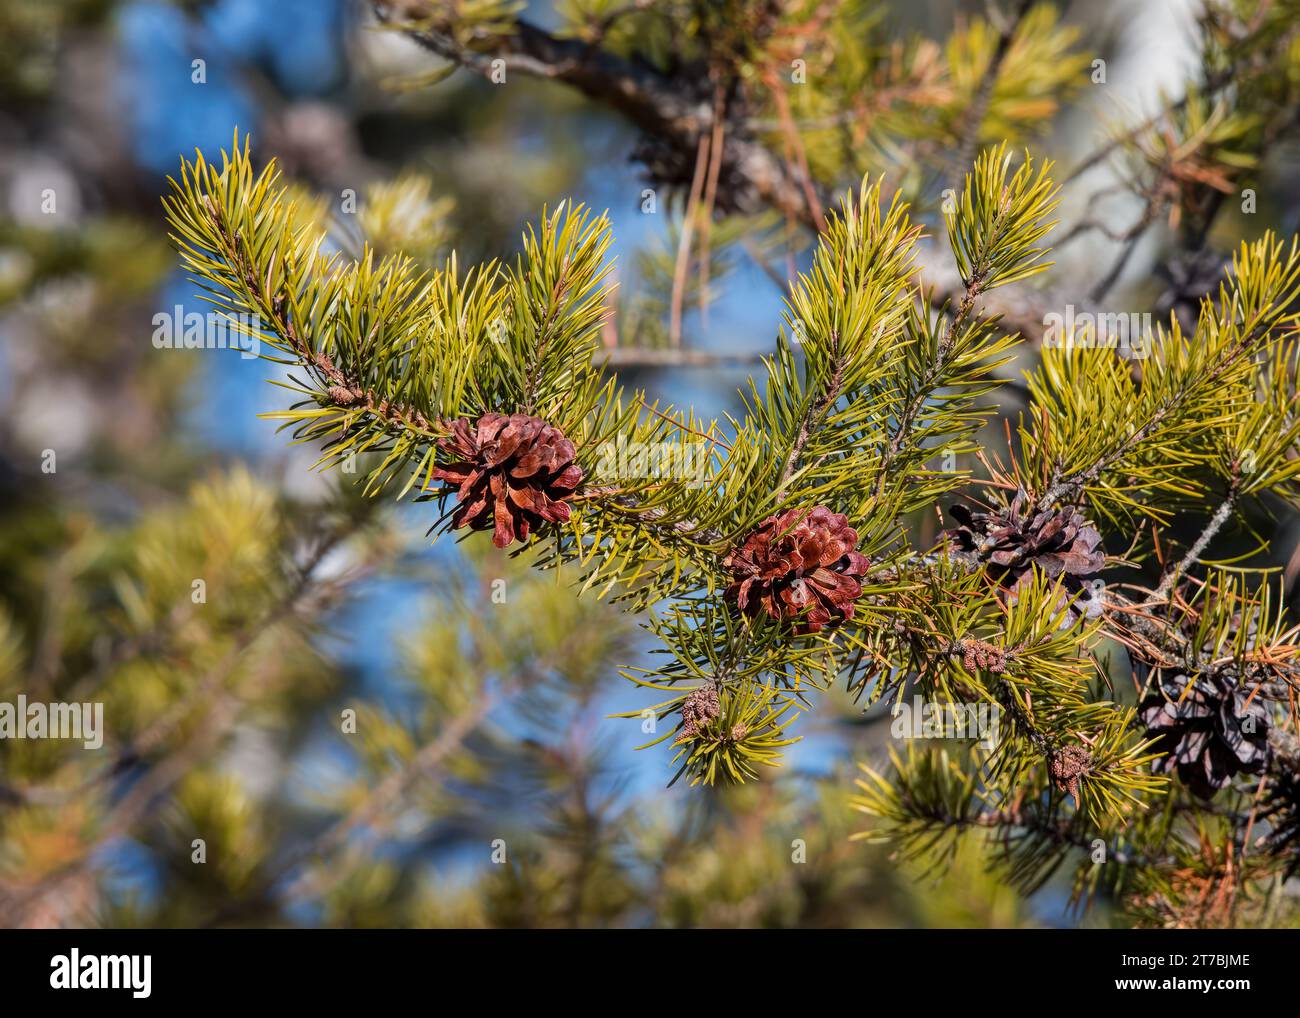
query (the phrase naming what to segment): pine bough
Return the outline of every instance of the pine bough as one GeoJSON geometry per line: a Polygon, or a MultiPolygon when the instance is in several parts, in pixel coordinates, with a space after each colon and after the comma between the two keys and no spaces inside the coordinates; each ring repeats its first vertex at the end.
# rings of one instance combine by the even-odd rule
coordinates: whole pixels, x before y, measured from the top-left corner
{"type": "Polygon", "coordinates": [[[321,467],[359,463],[365,491],[427,503],[432,533],[479,530],[588,593],[618,599],[657,637],[662,664],[625,673],[655,701],[625,716],[648,718],[690,782],[746,782],[779,763],[800,715],[837,682],[868,706],[917,693],[936,703],[995,705],[1004,721],[998,743],[957,742],[896,753],[887,774],[865,768],[853,804],[875,818],[870,833],[930,859],[968,828],[992,833],[1011,878],[1031,890],[1083,849],[1075,889],[1089,894],[1106,878],[1154,914],[1214,899],[1226,852],[1265,881],[1294,870],[1300,838],[1296,774],[1297,642],[1279,598],[1250,570],[1200,566],[1207,544],[1245,503],[1269,494],[1297,503],[1296,316],[1285,311],[1300,292],[1300,254],[1270,235],[1245,246],[1190,332],[1171,317],[1139,371],[1107,349],[1045,349],[1028,383],[1032,401],[1000,453],[976,442],[995,410],[1000,374],[1021,342],[980,310],[984,295],[1044,271],[1057,193],[1046,166],[995,147],[977,158],[946,228],[965,292],[939,309],[916,282],[915,247],[921,231],[903,202],[867,180],[828,216],[809,269],[793,282],[766,377],[747,386],[741,415],[711,422],[624,390],[601,362],[601,328],[609,299],[609,220],[573,204],[543,214],[513,261],[427,269],[403,253],[343,255],[314,204],[280,182],[273,164],[255,172],[247,139],[220,162],[186,161],[165,202],[172,240],[208,299],[236,324],[253,320],[266,357],[285,365],[292,406],[269,415],[319,450],[321,467]],[[699,470],[633,475],[610,447],[679,449],[699,470]],[[1205,520],[1203,537],[1179,560],[1151,536],[1176,518],[1205,520]],[[914,521],[940,507],[948,526],[934,546],[917,546],[914,521]],[[1154,588],[1122,582],[1125,566],[1169,562],[1154,588]],[[978,458],[981,476],[935,467],[943,452],[978,458]]]}

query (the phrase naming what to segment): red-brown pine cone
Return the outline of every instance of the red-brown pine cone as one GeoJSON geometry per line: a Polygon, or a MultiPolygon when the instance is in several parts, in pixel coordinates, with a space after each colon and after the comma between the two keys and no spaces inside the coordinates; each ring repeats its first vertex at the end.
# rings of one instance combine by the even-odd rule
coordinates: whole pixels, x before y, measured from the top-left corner
{"type": "Polygon", "coordinates": [[[862,593],[860,578],[866,574],[870,561],[856,550],[858,535],[844,516],[819,505],[810,511],[798,507],[767,519],[724,559],[724,565],[732,572],[734,581],[727,589],[726,596],[735,601],[741,611],[751,617],[762,612],[775,619],[800,618],[799,633],[818,632],[825,626],[854,616],[855,601],[862,593]]]}
{"type": "Polygon", "coordinates": [[[455,488],[459,505],[451,520],[453,528],[494,529],[493,544],[502,549],[515,540],[524,541],[545,523],[567,522],[571,513],[569,503],[584,473],[575,462],[575,448],[562,431],[542,419],[523,414],[504,415],[488,412],[475,423],[463,418],[451,423],[452,436],[439,440],[439,448],[457,460],[434,470],[432,477],[455,488]]]}

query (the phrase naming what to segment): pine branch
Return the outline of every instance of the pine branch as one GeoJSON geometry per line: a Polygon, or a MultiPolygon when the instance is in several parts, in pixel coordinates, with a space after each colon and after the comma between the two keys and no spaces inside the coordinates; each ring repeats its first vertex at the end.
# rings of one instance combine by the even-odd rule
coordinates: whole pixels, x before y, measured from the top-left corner
{"type": "MultiPolygon", "coordinates": [[[[380,21],[401,30],[434,54],[483,76],[491,76],[493,59],[500,59],[520,73],[566,84],[591,100],[614,109],[642,131],[672,146],[685,165],[694,165],[699,138],[712,132],[714,111],[708,85],[679,75],[663,75],[646,65],[625,60],[586,42],[559,38],[521,18],[514,21],[514,31],[500,34],[473,51],[457,43],[448,33],[428,27],[436,0],[371,0],[380,21]]],[[[752,213],[768,207],[817,235],[825,224],[817,210],[830,204],[816,182],[805,182],[766,146],[749,139],[743,130],[727,130],[719,177],[727,181],[725,208],[752,213]],[[812,187],[817,204],[809,206],[807,188],[812,187]]],[[[1036,308],[1025,311],[1008,303],[994,309],[1007,326],[1029,338],[1042,334],[1043,313],[1036,308]]],[[[937,309],[959,302],[965,297],[965,283],[949,286],[923,273],[919,287],[937,309]]]]}
{"type": "MultiPolygon", "coordinates": [[[[1190,94],[1185,94],[1178,99],[1166,103],[1160,111],[1118,134],[1078,162],[1062,180],[1063,185],[1067,185],[1104,162],[1117,152],[1173,114],[1178,113],[1186,107],[1191,98],[1190,94]]],[[[1234,76],[1229,70],[1212,74],[1201,87],[1202,92],[1207,95],[1218,93],[1231,84],[1234,76]]]]}
{"type": "Polygon", "coordinates": [[[773,501],[778,503],[784,495],[788,484],[798,466],[811,434],[825,422],[829,410],[840,396],[846,359],[841,349],[839,332],[832,332],[830,339],[830,376],[819,394],[808,405],[806,410],[800,418],[794,441],[782,467],[773,501]]]}
{"type": "Polygon", "coordinates": [[[980,136],[998,78],[1017,32],[1034,0],[1019,0],[1011,16],[1003,19],[994,51],[982,76],[974,98],[962,117],[963,123],[958,130],[959,141],[953,151],[954,155],[949,166],[949,179],[955,188],[976,156],[980,136]]]}
{"type": "Polygon", "coordinates": [[[1166,600],[1176,581],[1199,561],[1212,540],[1231,516],[1236,506],[1237,496],[1233,490],[1221,503],[1191,547],[1177,564],[1167,569],[1159,584],[1148,599],[1142,604],[1142,608],[1149,608],[1166,600]]]}
{"type": "Polygon", "coordinates": [[[268,294],[253,268],[250,256],[239,231],[233,231],[209,195],[204,195],[204,207],[224,246],[224,252],[245,286],[251,305],[268,317],[274,329],[298,356],[302,364],[314,370],[323,381],[329,396],[336,405],[346,408],[364,407],[375,419],[391,427],[417,433],[424,439],[446,432],[444,427],[434,425],[417,409],[388,401],[338,369],[328,355],[312,349],[285,314],[286,299],[283,293],[268,294]]]}

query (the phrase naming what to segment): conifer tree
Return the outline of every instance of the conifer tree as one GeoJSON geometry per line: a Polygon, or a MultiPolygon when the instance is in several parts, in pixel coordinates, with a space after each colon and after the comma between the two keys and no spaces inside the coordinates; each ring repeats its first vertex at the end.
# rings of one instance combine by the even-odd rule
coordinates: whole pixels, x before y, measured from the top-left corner
{"type": "MultiPolygon", "coordinates": [[[[275,412],[297,440],[318,443],[324,467],[364,453],[364,491],[426,503],[431,533],[481,529],[582,591],[643,613],[665,663],[626,674],[651,696],[661,744],[690,783],[749,783],[777,765],[822,692],[842,682],[867,707],[915,688],[941,704],[990,703],[1007,721],[996,745],[899,753],[885,772],[867,769],[853,803],[906,853],[930,853],[971,829],[987,831],[997,864],[1025,891],[1074,861],[1078,896],[1110,883],[1153,922],[1201,922],[1197,909],[1252,907],[1295,866],[1296,633],[1266,565],[1215,563],[1210,545],[1244,506],[1295,498],[1298,249],[1269,231],[1240,246],[1189,322],[1173,312],[1156,326],[1147,357],[1130,363],[1089,326],[1039,336],[1023,409],[1000,445],[977,441],[1027,337],[997,312],[999,293],[1046,273],[1062,195],[1054,165],[1016,147],[1079,83],[1084,60],[1049,6],[1021,6],[959,32],[941,61],[924,41],[839,59],[850,38],[875,26],[862,5],[736,4],[574,5],[564,28],[550,33],[519,19],[513,5],[377,4],[382,16],[440,56],[474,71],[548,75],[615,106],[646,133],[645,166],[659,186],[688,185],[679,252],[705,244],[713,216],[768,207],[812,231],[809,266],[791,280],[773,352],[743,395],[743,414],[711,421],[624,389],[602,363],[602,329],[610,308],[608,220],[574,203],[543,211],[513,260],[422,269],[401,255],[341,257],[268,165],[256,171],[246,138],[220,161],[186,160],[166,202],[169,227],[186,266],[224,313],[258,319],[258,339],[292,368],[293,406],[275,412]],[[916,169],[940,151],[957,159],[940,220],[959,284],[942,291],[917,255],[923,229],[904,194],[871,173],[873,142],[890,125],[903,135],[916,169]],[[610,447],[663,448],[675,463],[704,448],[697,475],[637,472],[603,454],[610,447]],[[907,522],[936,509],[948,525],[936,541],[921,544],[907,522]],[[853,102],[869,83],[876,94],[897,88],[879,117],[853,102]],[[935,469],[938,454],[973,455],[978,471],[935,469]],[[862,178],[827,212],[824,193],[846,175],[862,178]],[[775,68],[808,69],[808,88],[788,89],[775,68]],[[838,125],[823,133],[814,115],[830,110],[838,125]],[[1199,525],[1191,542],[1169,536],[1199,525]]],[[[1164,212],[1201,243],[1233,172],[1288,128],[1286,61],[1267,58],[1293,29],[1271,4],[1256,13],[1209,9],[1203,77],[1161,116],[1109,145],[1145,163],[1132,180],[1151,218],[1164,212]]],[[[1121,260],[1091,290],[1101,301],[1123,270],[1121,260]]],[[[924,203],[932,190],[914,176],[901,189],[924,203]]]]}
{"type": "MultiPolygon", "coordinates": [[[[35,743],[0,745],[0,921],[68,924],[99,908],[117,923],[219,925],[313,920],[338,925],[836,925],[1026,921],[1023,902],[1052,881],[1126,925],[1294,925],[1293,879],[1300,859],[1300,674],[1292,573],[1267,534],[1298,503],[1300,240],[1249,220],[1282,143],[1295,138],[1300,10],[1294,0],[1209,0],[1197,20],[1200,66],[1154,113],[1096,128],[1087,154],[1052,159],[1053,132],[1107,64],[1054,4],[1003,0],[933,36],[905,31],[887,5],[865,0],[564,0],[544,26],[510,0],[372,0],[375,21],[426,58],[405,94],[540,95],[609,112],[637,133],[633,156],[666,223],[661,239],[619,264],[610,217],[572,197],[546,198],[512,247],[492,225],[473,231],[426,174],[408,172],[366,188],[354,220],[239,131],[223,153],[182,158],[163,198],[167,237],[208,304],[278,369],[262,414],[336,486],[302,501],[237,468],[176,485],[128,526],[15,500],[0,545],[0,693],[98,694],[119,718],[106,763],[35,743]],[[715,418],[653,397],[637,369],[717,365],[691,338],[730,273],[747,257],[774,279],[784,302],[734,407],[715,418]],[[399,703],[357,695],[317,638],[373,574],[423,570],[426,611],[394,666],[411,693],[399,703]],[[310,802],[255,793],[220,764],[241,720],[274,728],[297,716],[335,739],[340,709],[349,771],[316,782],[310,802]],[[815,781],[789,766],[796,742],[846,698],[877,731],[972,717],[997,724],[897,742],[815,781]],[[586,729],[641,733],[684,809],[606,795],[610,776],[586,729]],[[128,836],[154,853],[173,893],[153,902],[108,903],[98,858],[128,836]],[[454,887],[421,868],[417,841],[471,837],[492,845],[499,864],[454,887]],[[593,720],[603,681],[620,673],[627,687],[615,719],[593,720]],[[1102,253],[1083,279],[1053,263],[1089,243],[1102,253]],[[187,608],[195,576],[224,590],[208,611],[187,608]],[[944,884],[937,896],[893,876],[921,870],[944,884]],[[1159,286],[1130,270],[1154,246],[1159,286]],[[193,866],[196,832],[218,866],[193,866]],[[38,611],[29,592],[39,582],[57,593],[38,611]],[[511,594],[485,613],[494,581],[511,594]]],[[[101,235],[23,238],[41,275],[83,270],[162,239],[114,226],[101,235]]]]}

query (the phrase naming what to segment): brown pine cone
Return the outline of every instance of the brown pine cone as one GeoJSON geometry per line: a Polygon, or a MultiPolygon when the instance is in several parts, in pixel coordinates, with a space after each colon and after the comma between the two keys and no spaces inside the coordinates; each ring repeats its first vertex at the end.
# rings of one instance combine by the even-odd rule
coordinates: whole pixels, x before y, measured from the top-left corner
{"type": "Polygon", "coordinates": [[[960,525],[943,532],[953,553],[986,562],[990,577],[1013,593],[1032,581],[1032,566],[1036,566],[1050,579],[1064,578],[1065,587],[1073,593],[1083,589],[1080,578],[1101,571],[1105,562],[1105,553],[1100,547],[1101,537],[1076,508],[1068,506],[1044,511],[1029,518],[1024,512],[1026,496],[1022,490],[1007,508],[993,512],[973,511],[963,504],[951,507],[950,512],[960,525]]]}
{"type": "Polygon", "coordinates": [[[455,488],[459,505],[451,520],[453,528],[494,529],[493,544],[503,549],[516,539],[524,541],[544,523],[568,522],[573,494],[584,473],[575,462],[575,448],[560,430],[541,419],[523,414],[504,415],[488,412],[474,424],[463,418],[451,423],[452,436],[438,441],[439,448],[459,460],[434,470],[432,477],[455,488]]]}
{"type": "Polygon", "coordinates": [[[798,507],[767,519],[724,559],[724,564],[733,574],[734,582],[727,588],[725,596],[735,601],[742,612],[752,617],[762,612],[775,619],[802,617],[799,633],[818,632],[825,626],[854,616],[854,603],[862,591],[860,580],[870,566],[867,558],[856,551],[858,533],[847,524],[847,518],[820,505],[809,511],[798,507]]]}

